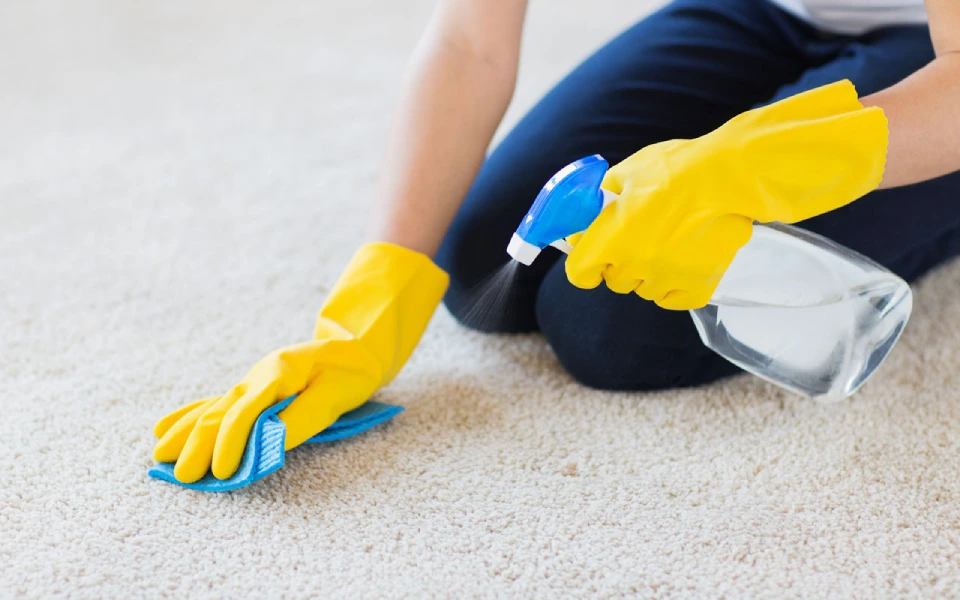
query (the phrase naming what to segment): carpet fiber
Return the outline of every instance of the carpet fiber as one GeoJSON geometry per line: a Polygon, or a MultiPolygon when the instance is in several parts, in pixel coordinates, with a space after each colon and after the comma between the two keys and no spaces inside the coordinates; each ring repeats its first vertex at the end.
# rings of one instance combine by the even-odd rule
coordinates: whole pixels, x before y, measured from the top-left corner
{"type": "MultiPolygon", "coordinates": [[[[191,492],[148,479],[154,419],[183,402],[227,390],[262,354],[310,335],[316,308],[359,241],[400,72],[431,7],[427,0],[132,2],[5,2],[0,9],[0,380],[4,389],[0,427],[0,597],[613,597],[835,597],[956,596],[960,591],[960,405],[960,265],[947,266],[918,285],[914,318],[892,358],[853,401],[825,408],[745,376],[703,389],[645,394],[608,394],[584,389],[569,379],[538,336],[487,336],[465,331],[441,309],[409,367],[378,399],[408,407],[395,421],[353,440],[291,452],[285,469],[256,486],[224,496],[191,492]]],[[[593,46],[652,7],[639,1],[608,0],[602,14],[585,18],[582,1],[552,0],[532,5],[518,94],[508,118],[512,121],[593,46]]]]}

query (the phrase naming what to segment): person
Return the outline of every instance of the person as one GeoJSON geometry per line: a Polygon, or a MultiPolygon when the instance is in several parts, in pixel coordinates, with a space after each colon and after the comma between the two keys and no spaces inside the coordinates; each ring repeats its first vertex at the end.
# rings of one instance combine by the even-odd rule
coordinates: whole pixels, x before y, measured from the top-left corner
{"type": "Polygon", "coordinates": [[[175,463],[176,478],[189,483],[210,472],[221,480],[236,471],[252,424],[264,409],[294,394],[300,395],[278,415],[287,427],[286,448],[293,448],[372,396],[398,373],[443,297],[451,313],[465,324],[499,332],[541,332],[571,375],[587,386],[616,390],[651,390],[705,384],[735,373],[738,369],[702,345],[685,310],[705,304],[737,249],[748,241],[753,221],[794,222],[865,254],[911,282],[960,251],[960,2],[944,0],[676,0],[621,33],[578,66],[539,101],[487,158],[485,153],[512,97],[527,0],[439,0],[414,54],[389,139],[366,243],[358,250],[321,309],[313,339],[268,354],[228,393],[188,404],[157,422],[155,459],[175,463]],[[614,165],[603,185],[621,196],[587,230],[567,260],[551,248],[512,282],[502,318],[472,323],[478,285],[505,263],[507,242],[543,184],[564,164],[597,153],[614,165]]]}

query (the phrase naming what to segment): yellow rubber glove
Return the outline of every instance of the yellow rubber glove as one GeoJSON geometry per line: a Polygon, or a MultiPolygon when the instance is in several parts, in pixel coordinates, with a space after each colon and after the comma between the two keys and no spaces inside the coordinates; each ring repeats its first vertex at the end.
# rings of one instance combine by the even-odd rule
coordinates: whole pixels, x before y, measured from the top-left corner
{"type": "Polygon", "coordinates": [[[195,482],[209,471],[222,480],[231,477],[238,467],[254,422],[264,410],[294,394],[300,395],[277,416],[286,424],[286,450],[297,446],[331,425],[341,415],[363,404],[381,387],[394,378],[413,351],[447,288],[448,276],[425,255],[388,243],[371,243],[359,249],[320,310],[313,340],[274,351],[259,361],[240,382],[225,395],[201,400],[187,405],[161,419],[154,428],[159,441],[153,452],[157,462],[176,462],[174,474],[183,483],[195,482]]]}
{"type": "Polygon", "coordinates": [[[793,223],[836,209],[875,189],[882,179],[887,147],[887,121],[880,107],[863,108],[850,81],[841,81],[741,114],[709,134],[693,140],[674,140],[648,146],[609,170],[601,186],[619,195],[579,238],[565,265],[569,282],[581,288],[594,288],[603,281],[616,293],[634,292],[666,309],[687,310],[706,306],[738,249],[750,240],[753,221],[793,223]]]}

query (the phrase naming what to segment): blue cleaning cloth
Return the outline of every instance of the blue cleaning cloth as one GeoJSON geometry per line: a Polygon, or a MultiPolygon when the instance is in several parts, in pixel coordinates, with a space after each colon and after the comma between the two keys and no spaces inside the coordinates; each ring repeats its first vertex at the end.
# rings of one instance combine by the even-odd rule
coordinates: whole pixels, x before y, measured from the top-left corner
{"type": "MultiPolygon", "coordinates": [[[[239,467],[234,475],[228,479],[220,480],[209,473],[196,482],[188,484],[178,481],[174,475],[174,463],[159,463],[148,471],[149,476],[194,490],[214,492],[230,491],[256,482],[282,467],[285,462],[285,425],[276,415],[288,405],[297,396],[292,396],[263,412],[256,421],[250,435],[239,467]]],[[[390,419],[403,411],[404,407],[373,401],[368,401],[356,409],[344,414],[331,426],[309,439],[306,443],[331,442],[356,435],[390,419]]]]}

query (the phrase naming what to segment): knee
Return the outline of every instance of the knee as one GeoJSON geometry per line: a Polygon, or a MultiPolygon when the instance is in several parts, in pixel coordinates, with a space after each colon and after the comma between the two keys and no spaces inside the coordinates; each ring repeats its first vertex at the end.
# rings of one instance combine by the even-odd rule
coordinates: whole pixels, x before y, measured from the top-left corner
{"type": "Polygon", "coordinates": [[[578,383],[595,389],[609,391],[658,391],[701,386],[741,372],[738,368],[718,356],[684,350],[659,348],[648,346],[635,349],[632,355],[623,360],[614,361],[610,364],[599,365],[566,355],[560,361],[578,383]]]}
{"type": "Polygon", "coordinates": [[[561,298],[544,292],[547,286],[543,286],[537,300],[536,313],[539,326],[564,369],[579,383],[595,389],[619,391],[651,391],[702,385],[739,372],[738,368],[703,346],[688,314],[662,310],[634,296],[620,296],[603,289],[585,291],[568,286],[561,298]]]}
{"type": "Polygon", "coordinates": [[[544,333],[564,369],[580,384],[594,389],[613,391],[655,391],[703,385],[738,372],[737,368],[709,351],[692,348],[659,347],[640,340],[633,344],[622,344],[618,350],[611,351],[611,345],[604,342],[603,336],[573,340],[561,330],[550,328],[549,333],[545,328],[544,333]]]}

